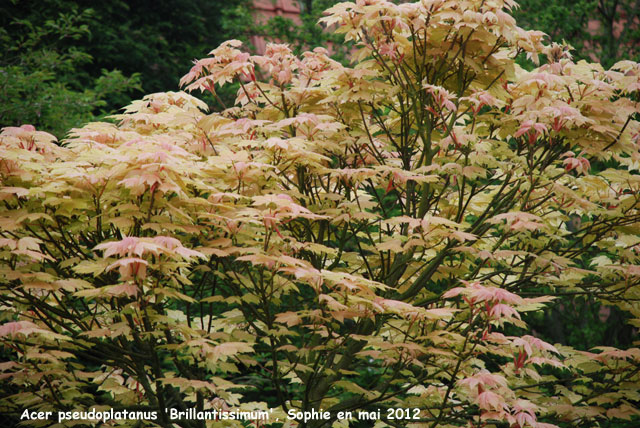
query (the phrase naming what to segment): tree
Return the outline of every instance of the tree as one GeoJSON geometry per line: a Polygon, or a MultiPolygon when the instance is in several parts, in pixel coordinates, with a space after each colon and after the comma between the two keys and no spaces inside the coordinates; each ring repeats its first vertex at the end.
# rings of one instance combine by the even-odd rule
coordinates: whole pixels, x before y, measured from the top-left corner
{"type": "Polygon", "coordinates": [[[186,64],[207,53],[210,49],[228,38],[248,37],[247,22],[252,21],[245,0],[235,0],[223,2],[199,1],[121,1],[99,2],[83,0],[14,0],[0,5],[0,51],[4,52],[0,64],[0,124],[17,126],[30,122],[61,137],[65,131],[110,113],[146,93],[177,89],[176,84],[186,64]]]}
{"type": "Polygon", "coordinates": [[[98,2],[83,0],[75,0],[68,3],[92,10],[92,18],[88,24],[91,31],[91,38],[85,42],[84,47],[96,60],[88,72],[94,74],[103,68],[109,69],[116,68],[127,74],[140,73],[144,92],[140,94],[177,89],[176,83],[183,73],[186,64],[190,64],[193,60],[207,54],[211,49],[229,38],[247,39],[250,32],[251,17],[247,0],[214,1],[208,0],[140,0],[133,2],[120,1],[98,2]]]}
{"type": "Polygon", "coordinates": [[[640,22],[638,18],[640,14],[640,1],[634,0],[595,0],[561,1],[548,2],[537,0],[523,0],[519,2],[521,9],[515,14],[523,27],[541,30],[550,35],[553,40],[565,40],[576,49],[579,58],[597,57],[603,65],[610,66],[622,58],[638,58],[639,53],[637,47],[640,40],[640,22]]]}
{"type": "Polygon", "coordinates": [[[27,126],[2,131],[1,293],[4,321],[0,335],[10,361],[2,364],[3,412],[20,416],[24,408],[67,412],[94,407],[156,412],[142,425],[196,427],[215,425],[176,412],[186,410],[265,411],[271,426],[345,426],[346,411],[370,426],[357,411],[381,411],[379,426],[573,427],[613,421],[619,426],[637,426],[640,349],[603,347],[584,351],[549,343],[532,334],[526,322],[559,295],[587,295],[625,311],[636,327],[640,316],[640,210],[638,91],[640,87],[640,64],[624,60],[606,71],[598,64],[573,61],[563,45],[543,45],[541,32],[521,30],[509,14],[512,1],[429,1],[398,5],[378,0],[334,5],[322,21],[356,44],[352,68],[333,61],[322,48],[295,57],[287,46],[272,44],[261,57],[244,53],[238,41],[225,42],[181,79],[186,88],[216,94],[217,85],[240,84],[236,106],[209,115],[205,103],[183,92],[152,94],[129,106],[116,125],[96,122],[76,131],[61,147],[49,134],[27,126]],[[519,55],[547,61],[529,73],[516,64],[519,55]],[[590,168],[597,161],[608,166],[603,171],[590,168]],[[311,420],[296,412],[319,412],[311,420]]]}
{"type": "MultiPolygon", "coordinates": [[[[541,30],[548,34],[551,40],[564,40],[573,47],[572,54],[577,59],[599,59],[606,68],[624,58],[638,60],[639,22],[635,18],[639,13],[640,1],[572,1],[541,2],[536,0],[524,0],[518,2],[520,6],[514,15],[522,27],[541,30]]],[[[531,324],[540,335],[557,341],[584,349],[601,344],[616,346],[623,344],[630,345],[633,341],[632,329],[620,327],[625,316],[624,312],[614,307],[606,307],[587,296],[566,296],[556,300],[547,310],[545,315],[541,314],[531,324]]],[[[596,161],[592,166],[598,170],[608,168],[596,161]]]]}
{"type": "Polygon", "coordinates": [[[20,9],[19,5],[11,3],[0,7],[0,50],[3,54],[0,60],[0,122],[4,125],[18,125],[29,123],[44,127],[59,137],[72,126],[78,126],[91,120],[103,109],[108,110],[108,100],[128,100],[126,93],[140,87],[139,76],[135,74],[127,77],[117,70],[98,69],[96,73],[87,76],[77,69],[92,62],[92,56],[76,46],[83,37],[87,37],[89,30],[86,21],[89,15],[76,9],[55,13],[48,11],[45,3],[40,2],[39,7],[20,9]]]}

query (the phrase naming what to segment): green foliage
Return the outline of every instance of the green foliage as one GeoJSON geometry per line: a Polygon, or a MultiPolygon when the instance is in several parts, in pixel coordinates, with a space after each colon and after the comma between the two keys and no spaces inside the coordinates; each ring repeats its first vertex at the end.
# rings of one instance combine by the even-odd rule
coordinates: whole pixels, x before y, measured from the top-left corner
{"type": "Polygon", "coordinates": [[[555,1],[535,0],[519,0],[520,10],[516,11],[515,16],[524,28],[534,28],[548,34],[556,42],[564,40],[576,49],[576,54],[579,59],[598,59],[607,68],[621,58],[636,59],[640,57],[639,43],[640,39],[640,1],[634,0],[559,0],[555,1]]]}
{"type": "Polygon", "coordinates": [[[45,127],[58,136],[63,136],[65,131],[88,121],[105,112],[104,108],[108,106],[108,100],[121,103],[128,99],[127,93],[135,89],[141,90],[139,75],[134,73],[129,78],[117,70],[100,70],[95,76],[82,72],[82,67],[92,65],[93,57],[78,45],[91,34],[87,22],[91,15],[88,11],[78,12],[76,8],[56,14],[52,10],[47,10],[47,2],[42,2],[42,9],[21,1],[0,7],[0,49],[3,53],[0,63],[0,122],[4,125],[17,125],[28,123],[45,127]]]}
{"type": "Polygon", "coordinates": [[[247,0],[210,1],[204,0],[141,0],[133,2],[119,1],[99,2],[79,0],[72,2],[90,8],[92,17],[88,23],[91,34],[84,47],[95,59],[88,71],[93,74],[103,68],[109,69],[116,68],[126,74],[141,73],[143,93],[171,90],[177,89],[176,83],[184,71],[184,65],[204,55],[214,46],[229,38],[246,40],[250,33],[251,18],[247,0]]]}
{"type": "Polygon", "coordinates": [[[203,56],[214,46],[231,37],[246,40],[251,30],[251,17],[246,0],[217,1],[119,1],[99,2],[84,0],[14,0],[0,6],[0,88],[0,123],[4,126],[28,123],[45,128],[60,138],[67,130],[113,111],[137,96],[147,93],[174,89],[185,65],[195,58],[203,56]]]}

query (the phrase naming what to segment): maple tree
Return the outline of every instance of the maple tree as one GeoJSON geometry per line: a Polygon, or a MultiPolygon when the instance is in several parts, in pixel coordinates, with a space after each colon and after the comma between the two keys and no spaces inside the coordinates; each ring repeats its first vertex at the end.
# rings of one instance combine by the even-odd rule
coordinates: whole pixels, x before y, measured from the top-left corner
{"type": "Polygon", "coordinates": [[[203,102],[184,92],[153,93],[127,107],[116,124],[89,123],[58,145],[51,135],[27,125],[2,130],[0,237],[2,323],[0,335],[8,361],[0,364],[3,412],[76,410],[86,407],[157,410],[158,418],[142,425],[196,427],[218,423],[170,418],[167,409],[271,410],[268,424],[313,427],[356,424],[338,417],[338,412],[382,409],[378,426],[549,428],[638,421],[640,350],[601,347],[585,351],[544,341],[528,328],[526,320],[559,295],[587,295],[626,312],[632,325],[640,327],[640,181],[639,64],[623,60],[608,70],[586,61],[574,62],[564,46],[543,43],[543,33],[519,29],[510,14],[514,1],[428,0],[398,5],[378,0],[363,0],[333,6],[322,21],[356,44],[353,67],[334,62],[321,47],[296,58],[286,45],[271,44],[261,57],[244,53],[238,41],[227,41],[193,66],[180,84],[216,95],[217,87],[233,82],[240,84],[236,105],[211,114],[203,102]],[[328,411],[329,418],[304,421],[287,418],[288,411],[328,411]],[[515,61],[523,54],[539,66],[526,72],[515,61]]]}

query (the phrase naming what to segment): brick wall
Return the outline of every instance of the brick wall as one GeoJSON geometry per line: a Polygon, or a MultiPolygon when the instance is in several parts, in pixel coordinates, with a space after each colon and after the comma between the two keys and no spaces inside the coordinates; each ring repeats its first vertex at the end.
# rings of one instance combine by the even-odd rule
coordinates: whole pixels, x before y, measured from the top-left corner
{"type": "MultiPolygon", "coordinates": [[[[298,24],[302,23],[299,18],[300,9],[297,3],[293,0],[254,0],[255,18],[258,23],[264,23],[270,18],[276,16],[282,16],[291,19],[298,24]]],[[[255,46],[257,53],[261,54],[264,53],[266,46],[266,40],[261,36],[251,36],[250,41],[255,46]]]]}

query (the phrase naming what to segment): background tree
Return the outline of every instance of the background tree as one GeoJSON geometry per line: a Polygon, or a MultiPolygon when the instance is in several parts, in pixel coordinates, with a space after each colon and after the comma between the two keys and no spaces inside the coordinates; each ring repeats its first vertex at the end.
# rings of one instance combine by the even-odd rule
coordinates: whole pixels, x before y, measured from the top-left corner
{"type": "Polygon", "coordinates": [[[537,0],[522,0],[518,2],[520,9],[514,14],[524,28],[534,28],[545,32],[555,41],[559,42],[565,40],[577,50],[573,53],[580,59],[589,59],[593,56],[598,59],[606,68],[622,58],[637,59],[640,54],[637,47],[640,43],[640,1],[634,0],[587,0],[569,1],[563,0],[550,2],[537,0]]]}
{"type": "Polygon", "coordinates": [[[17,4],[7,3],[0,7],[0,49],[3,53],[0,62],[0,122],[4,125],[17,125],[29,123],[45,127],[60,137],[71,127],[87,122],[108,105],[108,99],[123,101],[128,99],[127,92],[141,88],[138,74],[127,77],[117,70],[109,71],[103,69],[92,75],[84,74],[79,68],[92,62],[92,56],[77,47],[79,40],[88,36],[90,30],[86,24],[89,14],[75,9],[57,13],[50,10],[31,7],[18,13],[13,9],[19,9],[17,4]]]}
{"type": "Polygon", "coordinates": [[[1,59],[0,122],[4,125],[17,125],[29,123],[44,127],[59,137],[63,136],[62,132],[129,103],[132,98],[147,93],[176,89],[176,82],[183,73],[184,65],[206,53],[227,38],[247,38],[250,32],[251,15],[245,0],[233,0],[224,2],[198,1],[121,1],[99,2],[80,0],[12,0],[0,4],[0,50],[3,54],[1,59]]]}
{"type": "Polygon", "coordinates": [[[252,31],[263,36],[269,41],[279,43],[288,43],[296,54],[318,47],[329,48],[332,58],[343,62],[348,61],[349,50],[353,47],[352,43],[346,43],[343,36],[332,31],[327,31],[326,26],[319,23],[324,11],[339,2],[339,0],[301,0],[295,2],[300,10],[299,18],[301,22],[296,24],[292,19],[281,16],[270,17],[263,25],[256,25],[252,31]]]}

